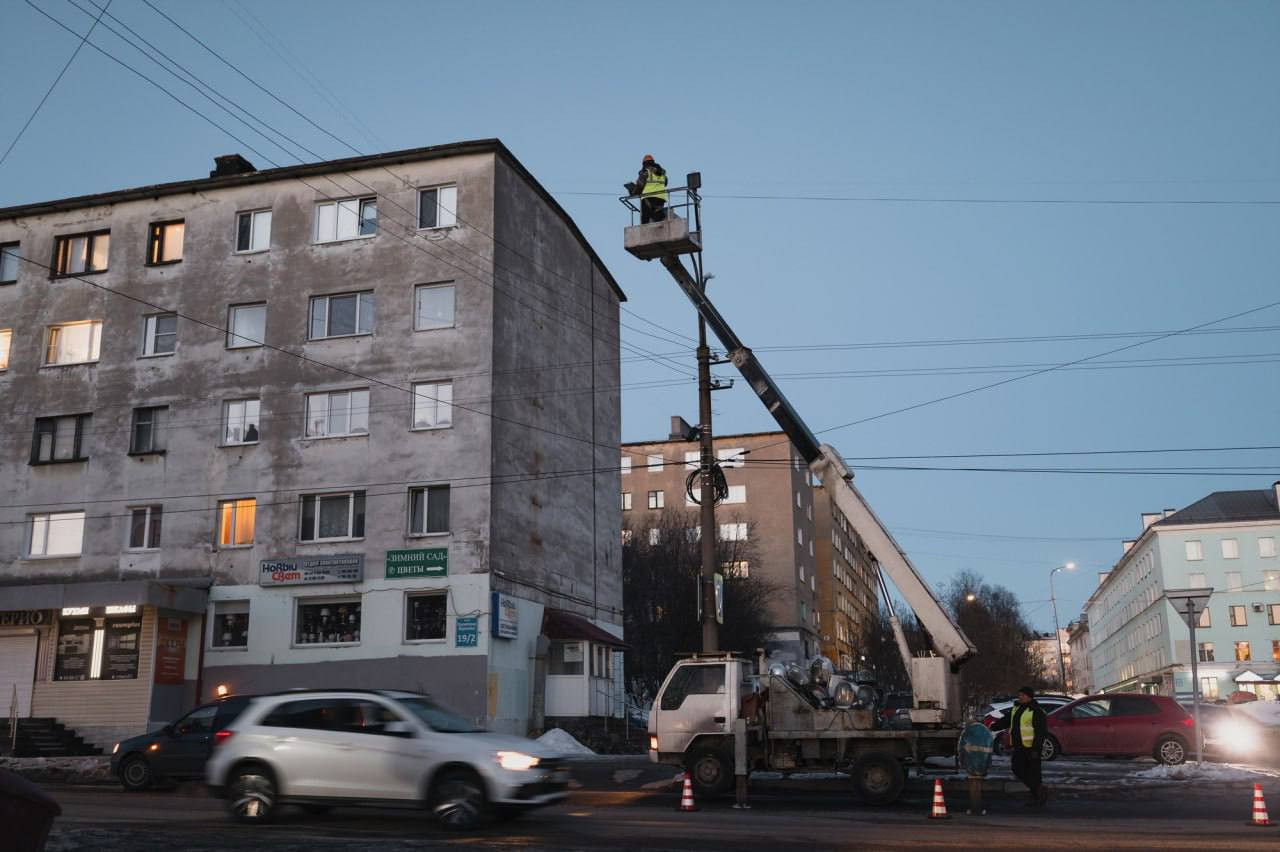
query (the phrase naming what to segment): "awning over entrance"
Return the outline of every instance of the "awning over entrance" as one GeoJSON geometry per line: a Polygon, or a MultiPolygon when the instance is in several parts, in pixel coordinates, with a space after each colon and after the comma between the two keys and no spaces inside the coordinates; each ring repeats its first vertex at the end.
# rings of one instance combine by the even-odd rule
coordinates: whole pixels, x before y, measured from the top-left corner
{"type": "Polygon", "coordinates": [[[551,608],[545,608],[542,626],[542,633],[552,640],[586,640],[627,650],[630,646],[617,637],[597,626],[584,617],[562,610],[551,608]]]}
{"type": "Polygon", "coordinates": [[[1234,678],[1235,682],[1240,683],[1258,683],[1263,682],[1267,679],[1265,679],[1251,670],[1246,670],[1234,678]]]}
{"type": "Polygon", "coordinates": [[[131,580],[116,582],[50,584],[0,587],[0,611],[21,610],[60,610],[66,607],[89,607],[134,604],[144,606],[151,606],[188,613],[202,613],[206,610],[210,580],[201,580],[178,585],[152,580],[131,580]]]}

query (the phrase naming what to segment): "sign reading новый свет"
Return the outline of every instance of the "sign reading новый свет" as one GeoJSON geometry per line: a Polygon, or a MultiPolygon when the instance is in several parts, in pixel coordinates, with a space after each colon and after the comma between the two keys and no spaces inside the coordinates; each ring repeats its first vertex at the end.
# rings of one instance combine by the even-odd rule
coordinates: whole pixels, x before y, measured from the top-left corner
{"type": "Polygon", "coordinates": [[[402,550],[390,550],[386,551],[385,574],[387,579],[419,577],[443,577],[448,575],[448,547],[402,550]]]}

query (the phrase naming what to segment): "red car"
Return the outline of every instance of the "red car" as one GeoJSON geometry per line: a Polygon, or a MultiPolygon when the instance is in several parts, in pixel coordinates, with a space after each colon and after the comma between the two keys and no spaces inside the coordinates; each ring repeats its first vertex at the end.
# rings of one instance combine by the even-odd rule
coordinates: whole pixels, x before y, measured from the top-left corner
{"type": "Polygon", "coordinates": [[[1048,735],[1043,744],[1042,759],[1051,760],[1061,754],[1130,757],[1149,755],[1162,764],[1175,765],[1183,763],[1194,743],[1194,720],[1172,697],[1137,693],[1111,693],[1078,699],[1049,714],[1047,718],[1048,735]]]}

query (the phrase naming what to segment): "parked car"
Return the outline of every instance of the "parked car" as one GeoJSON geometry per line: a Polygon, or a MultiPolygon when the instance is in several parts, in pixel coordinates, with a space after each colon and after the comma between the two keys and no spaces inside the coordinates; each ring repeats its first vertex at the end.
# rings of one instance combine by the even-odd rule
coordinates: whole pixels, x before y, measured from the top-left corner
{"type": "Polygon", "coordinates": [[[879,710],[881,721],[886,727],[901,726],[901,718],[905,716],[906,720],[906,727],[910,728],[910,711],[913,706],[913,694],[909,692],[891,692],[886,695],[884,701],[879,710]]]}
{"type": "Polygon", "coordinates": [[[231,724],[250,702],[250,696],[231,696],[198,707],[176,721],[154,732],[121,741],[114,746],[110,763],[111,772],[118,778],[126,791],[137,792],[161,783],[204,778],[205,765],[217,734],[231,724]]]}
{"type": "Polygon", "coordinates": [[[423,695],[405,691],[353,690],[297,691],[256,698],[233,724],[217,734],[213,755],[207,764],[206,779],[214,796],[225,799],[232,818],[251,823],[269,822],[281,805],[298,804],[315,813],[339,805],[373,804],[427,806],[447,828],[469,828],[488,816],[509,817],[563,800],[569,781],[565,760],[546,747],[527,738],[483,732],[423,695]]]}
{"type": "MultiPolygon", "coordinates": [[[[1193,749],[1194,721],[1172,697],[1137,693],[1111,693],[1078,699],[1050,713],[1047,718],[1048,734],[1045,739],[1042,754],[1043,760],[1053,760],[1059,755],[1092,755],[1122,757],[1152,756],[1158,762],[1169,765],[1182,764],[1193,749]]],[[[1007,729],[1002,735],[1007,747],[1007,729]]]]}

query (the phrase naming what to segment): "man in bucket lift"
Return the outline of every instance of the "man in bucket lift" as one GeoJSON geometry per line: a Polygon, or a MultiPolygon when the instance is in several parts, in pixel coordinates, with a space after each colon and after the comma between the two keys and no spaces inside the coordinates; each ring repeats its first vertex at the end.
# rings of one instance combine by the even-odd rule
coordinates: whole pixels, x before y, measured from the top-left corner
{"type": "Polygon", "coordinates": [[[636,181],[625,185],[629,193],[641,196],[641,224],[664,221],[666,217],[665,207],[668,201],[666,172],[654,159],[652,155],[646,154],[643,158],[641,167],[636,181]]]}

